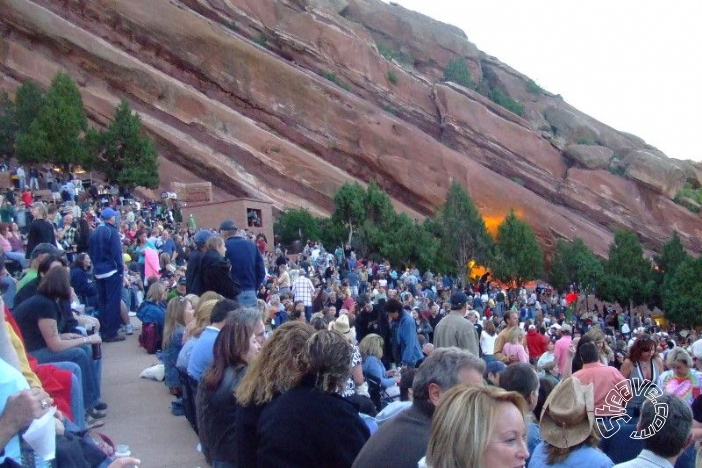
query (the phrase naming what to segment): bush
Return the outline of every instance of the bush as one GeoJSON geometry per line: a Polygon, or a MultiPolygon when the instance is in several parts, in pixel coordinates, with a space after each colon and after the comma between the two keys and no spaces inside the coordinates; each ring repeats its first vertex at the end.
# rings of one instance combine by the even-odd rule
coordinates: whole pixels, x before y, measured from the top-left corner
{"type": "Polygon", "coordinates": [[[351,89],[350,85],[347,84],[340,81],[337,77],[335,73],[327,71],[322,74],[322,77],[334,83],[338,86],[347,91],[350,91],[351,89]]]}
{"type": "Polygon", "coordinates": [[[267,43],[268,39],[267,35],[265,33],[261,33],[256,37],[254,41],[258,44],[263,47],[267,47],[267,43]]]}
{"type": "Polygon", "coordinates": [[[619,177],[624,177],[626,169],[622,166],[616,166],[610,165],[609,168],[609,172],[614,175],[621,176],[619,177]]]}
{"type": "Polygon", "coordinates": [[[522,116],[524,112],[524,105],[512,99],[509,95],[502,91],[498,88],[491,88],[488,94],[488,98],[497,104],[518,115],[522,116]]]}
{"type": "Polygon", "coordinates": [[[397,85],[398,81],[398,77],[396,73],[392,70],[389,70],[387,74],[388,81],[394,85],[397,85]]]}
{"type": "Polygon", "coordinates": [[[526,89],[529,93],[537,95],[540,95],[544,93],[544,90],[532,79],[530,79],[526,84],[526,89]]]}
{"type": "Polygon", "coordinates": [[[474,89],[475,85],[472,80],[466,60],[463,58],[458,58],[450,61],[447,65],[444,71],[444,80],[453,82],[468,88],[474,89]]]}
{"type": "Polygon", "coordinates": [[[576,140],[576,144],[585,145],[594,145],[598,144],[592,139],[587,137],[578,137],[576,140]]]}
{"type": "Polygon", "coordinates": [[[514,176],[509,178],[511,179],[510,180],[517,184],[521,186],[524,186],[524,182],[521,178],[514,176]]]}
{"type": "Polygon", "coordinates": [[[382,42],[377,42],[376,45],[379,52],[382,56],[388,60],[392,60],[395,56],[396,55],[394,50],[388,45],[382,42]]]}

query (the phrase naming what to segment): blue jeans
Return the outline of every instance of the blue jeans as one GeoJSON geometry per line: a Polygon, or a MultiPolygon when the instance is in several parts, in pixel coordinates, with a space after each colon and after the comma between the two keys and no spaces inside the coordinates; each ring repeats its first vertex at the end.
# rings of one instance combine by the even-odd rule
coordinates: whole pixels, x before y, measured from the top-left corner
{"type": "Polygon", "coordinates": [[[5,277],[0,277],[0,283],[5,291],[3,298],[5,303],[9,309],[13,309],[14,305],[14,299],[16,292],[16,283],[14,279],[8,276],[3,276],[5,277]]]}
{"type": "Polygon", "coordinates": [[[46,348],[35,350],[30,353],[41,363],[71,362],[79,366],[82,374],[81,385],[83,393],[83,398],[84,408],[87,410],[93,409],[98,402],[101,392],[100,388],[101,360],[94,361],[92,358],[92,349],[90,345],[84,345],[77,347],[71,348],[61,351],[53,352],[46,348]]]}
{"type": "Polygon", "coordinates": [[[304,306],[305,318],[308,324],[311,320],[311,317],[313,313],[313,306],[304,306]]]}
{"type": "Polygon", "coordinates": [[[21,252],[6,251],[5,253],[4,251],[5,256],[9,259],[17,262],[21,265],[22,269],[25,269],[29,267],[29,261],[25,258],[25,254],[21,252]]]}
{"type": "Polygon", "coordinates": [[[73,415],[73,422],[79,431],[86,430],[85,409],[83,398],[83,393],[81,384],[82,380],[82,374],[80,368],[77,364],[70,362],[55,362],[52,365],[58,368],[72,372],[71,381],[71,399],[70,404],[73,415]]]}
{"type": "Polygon", "coordinates": [[[242,307],[257,307],[257,296],[255,290],[242,290],[237,297],[238,304],[242,307]]]}
{"type": "Polygon", "coordinates": [[[121,276],[116,273],[111,276],[106,278],[96,280],[99,300],[99,318],[101,326],[101,333],[104,338],[110,339],[116,337],[119,329],[122,324],[121,313],[122,285],[123,281],[121,276]]]}

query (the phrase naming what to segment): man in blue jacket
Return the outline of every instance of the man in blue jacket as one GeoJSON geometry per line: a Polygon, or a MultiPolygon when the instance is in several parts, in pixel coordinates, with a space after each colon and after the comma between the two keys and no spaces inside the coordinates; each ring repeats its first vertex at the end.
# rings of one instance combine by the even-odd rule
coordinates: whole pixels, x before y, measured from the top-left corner
{"type": "Polygon", "coordinates": [[[89,253],[93,263],[93,273],[96,280],[98,292],[98,305],[99,317],[104,342],[114,342],[126,340],[124,336],[117,334],[121,324],[120,306],[123,281],[123,258],[119,233],[115,224],[117,212],[109,207],[102,210],[101,214],[102,224],[91,233],[89,244],[89,253]]]}
{"type": "Polygon", "coordinates": [[[392,322],[394,331],[393,335],[394,345],[398,352],[397,358],[400,360],[402,366],[415,367],[419,365],[423,359],[423,354],[418,340],[415,322],[411,315],[403,309],[402,303],[394,298],[390,298],[385,304],[385,311],[392,322]]]}
{"type": "Polygon", "coordinates": [[[226,252],[225,257],[231,262],[231,277],[240,285],[240,292],[236,299],[241,307],[257,307],[256,291],[263,282],[266,274],[264,261],[255,243],[242,236],[233,220],[224,220],[220,226],[220,235],[225,241],[226,252]]]}

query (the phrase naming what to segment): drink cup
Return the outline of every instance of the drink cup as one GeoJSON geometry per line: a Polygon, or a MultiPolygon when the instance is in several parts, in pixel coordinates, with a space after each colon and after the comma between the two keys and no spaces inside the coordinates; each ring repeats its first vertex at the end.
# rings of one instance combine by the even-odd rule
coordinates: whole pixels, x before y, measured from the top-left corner
{"type": "Polygon", "coordinates": [[[702,389],[698,386],[694,386],[693,388],[692,386],[692,394],[695,399],[700,396],[701,392],[702,389]]]}
{"type": "Polygon", "coordinates": [[[115,449],[114,457],[117,458],[123,458],[131,456],[131,452],[130,449],[128,445],[117,445],[115,449]]]}

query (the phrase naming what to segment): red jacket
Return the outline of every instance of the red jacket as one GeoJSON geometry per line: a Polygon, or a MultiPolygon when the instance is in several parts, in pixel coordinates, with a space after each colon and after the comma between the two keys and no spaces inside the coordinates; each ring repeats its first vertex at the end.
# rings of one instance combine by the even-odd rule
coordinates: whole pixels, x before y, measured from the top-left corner
{"type": "Polygon", "coordinates": [[[547,348],[549,340],[546,336],[539,333],[534,329],[532,329],[527,332],[526,338],[529,354],[530,359],[538,359],[543,353],[547,351],[547,348]]]}

